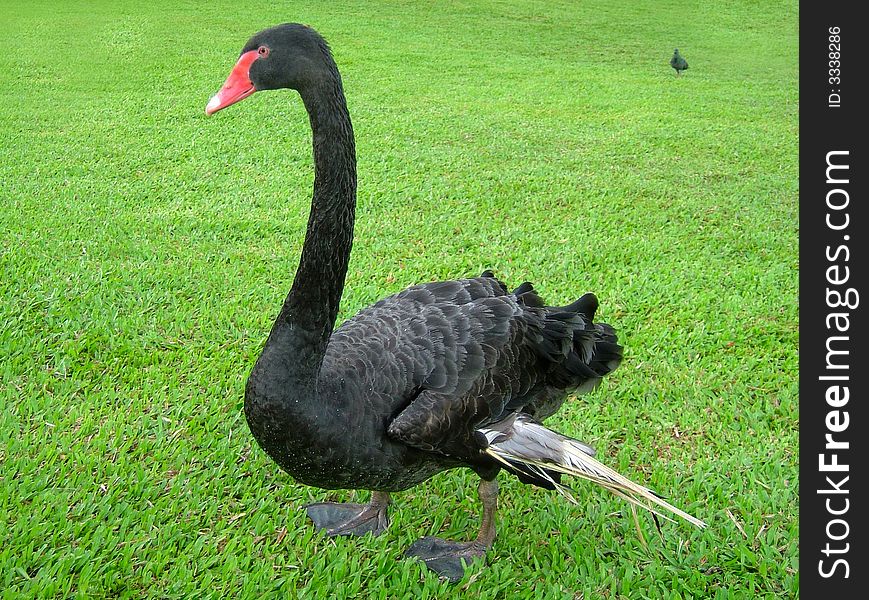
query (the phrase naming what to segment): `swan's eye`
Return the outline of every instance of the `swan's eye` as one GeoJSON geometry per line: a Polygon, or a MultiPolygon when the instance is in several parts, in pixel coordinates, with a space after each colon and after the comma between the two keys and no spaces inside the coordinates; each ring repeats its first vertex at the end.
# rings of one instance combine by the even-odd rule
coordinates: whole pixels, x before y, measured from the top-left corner
{"type": "Polygon", "coordinates": [[[258,49],[258,53],[261,57],[265,57],[268,56],[269,52],[269,48],[265,46],[260,46],[258,49]]]}

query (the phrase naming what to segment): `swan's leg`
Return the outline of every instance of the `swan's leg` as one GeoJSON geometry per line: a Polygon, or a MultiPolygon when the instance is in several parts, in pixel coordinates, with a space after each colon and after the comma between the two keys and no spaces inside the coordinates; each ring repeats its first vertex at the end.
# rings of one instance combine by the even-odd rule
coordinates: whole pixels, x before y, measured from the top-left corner
{"type": "Polygon", "coordinates": [[[310,504],[306,506],[307,515],[318,529],[323,530],[328,536],[361,536],[370,533],[375,536],[379,535],[385,531],[389,523],[387,511],[390,500],[390,494],[386,492],[373,491],[369,504],[334,503],[328,502],[310,504]]]}
{"type": "Polygon", "coordinates": [[[463,578],[465,565],[476,559],[484,559],[486,553],[492,546],[496,535],[495,516],[497,507],[498,485],[496,480],[488,481],[482,480],[477,491],[483,506],[482,524],[477,538],[470,542],[458,542],[432,537],[425,537],[412,544],[403,555],[423,561],[429,569],[453,583],[457,582],[463,578]]]}

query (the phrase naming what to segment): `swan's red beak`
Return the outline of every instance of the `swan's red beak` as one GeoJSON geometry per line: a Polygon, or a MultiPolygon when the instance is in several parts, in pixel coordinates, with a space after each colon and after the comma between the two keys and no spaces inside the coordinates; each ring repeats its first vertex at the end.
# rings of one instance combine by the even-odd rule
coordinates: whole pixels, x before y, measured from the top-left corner
{"type": "Polygon", "coordinates": [[[255,49],[242,54],[230,74],[223,86],[210,100],[205,109],[206,115],[210,115],[251,95],[256,91],[255,87],[250,78],[249,73],[251,64],[258,58],[258,53],[255,49]]]}

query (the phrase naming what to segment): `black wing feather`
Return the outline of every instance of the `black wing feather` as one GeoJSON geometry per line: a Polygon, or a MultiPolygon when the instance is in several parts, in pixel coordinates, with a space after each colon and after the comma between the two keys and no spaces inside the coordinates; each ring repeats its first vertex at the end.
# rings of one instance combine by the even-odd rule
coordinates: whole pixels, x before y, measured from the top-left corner
{"type": "Polygon", "coordinates": [[[488,270],[478,278],[422,284],[408,288],[365,309],[341,326],[332,336],[321,373],[335,376],[352,369],[352,377],[374,401],[392,402],[388,436],[416,449],[469,460],[478,453],[473,431],[518,409],[543,418],[555,412],[570,389],[589,389],[617,365],[622,353],[611,327],[591,322],[598,302],[591,294],[566,307],[546,307],[530,283],[525,282],[512,292],[488,270]]]}

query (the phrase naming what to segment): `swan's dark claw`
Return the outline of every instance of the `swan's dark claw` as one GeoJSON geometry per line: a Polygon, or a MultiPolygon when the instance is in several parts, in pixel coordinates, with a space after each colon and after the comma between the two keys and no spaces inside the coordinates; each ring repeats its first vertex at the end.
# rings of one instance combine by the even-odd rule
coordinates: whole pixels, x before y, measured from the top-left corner
{"type": "Polygon", "coordinates": [[[466,566],[477,560],[485,561],[486,548],[478,542],[457,542],[429,536],[416,541],[404,552],[404,556],[417,559],[425,563],[428,568],[451,583],[456,583],[463,578],[466,566]]]}
{"type": "Polygon", "coordinates": [[[325,534],[332,537],[339,536],[362,536],[370,533],[376,537],[385,531],[389,523],[386,506],[367,504],[334,503],[324,502],[311,504],[305,506],[307,515],[318,529],[323,530],[325,534]]]}

